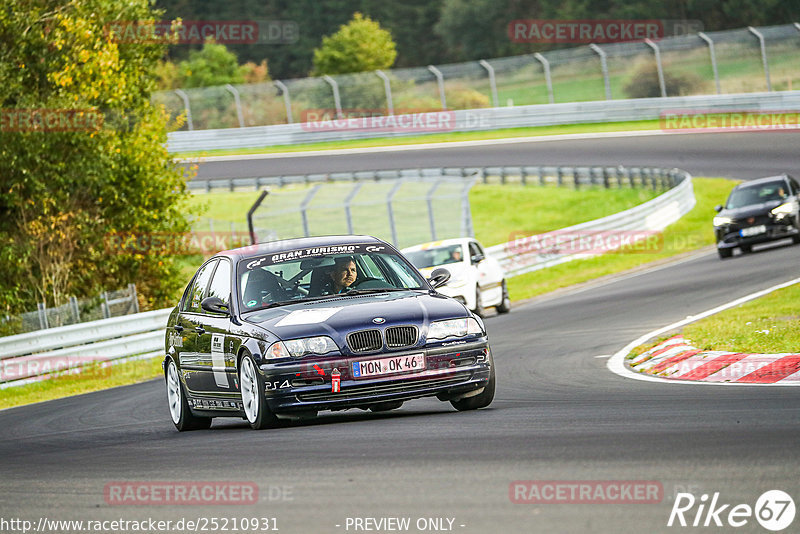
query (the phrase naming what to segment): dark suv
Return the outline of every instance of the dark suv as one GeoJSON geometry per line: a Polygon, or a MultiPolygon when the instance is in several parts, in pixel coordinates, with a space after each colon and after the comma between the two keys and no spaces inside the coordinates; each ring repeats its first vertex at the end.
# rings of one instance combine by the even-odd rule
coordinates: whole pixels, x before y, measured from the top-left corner
{"type": "Polygon", "coordinates": [[[715,207],[718,214],[713,221],[718,253],[721,258],[731,257],[734,247],[739,247],[743,254],[751,252],[753,245],[786,238],[791,238],[795,244],[800,243],[800,216],[798,208],[800,197],[800,185],[793,176],[785,175],[767,177],[741,183],[732,190],[725,205],[715,207]]]}

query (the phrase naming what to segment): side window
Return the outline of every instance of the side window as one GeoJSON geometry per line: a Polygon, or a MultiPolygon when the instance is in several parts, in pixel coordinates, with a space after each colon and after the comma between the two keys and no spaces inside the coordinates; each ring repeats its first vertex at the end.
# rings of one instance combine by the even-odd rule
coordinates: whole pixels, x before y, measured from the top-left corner
{"type": "Polygon", "coordinates": [[[470,258],[474,257],[477,254],[484,255],[482,250],[478,244],[476,243],[478,242],[471,241],[469,244],[469,248],[470,258]]]}
{"type": "Polygon", "coordinates": [[[208,296],[214,296],[222,299],[228,306],[230,302],[231,286],[231,266],[229,261],[225,259],[220,259],[209,288],[208,296]]]}
{"type": "Polygon", "coordinates": [[[789,179],[791,190],[792,188],[792,194],[796,195],[800,194],[800,186],[796,180],[792,178],[789,179]]]}
{"type": "Polygon", "coordinates": [[[200,304],[207,286],[218,260],[214,260],[203,266],[198,272],[191,283],[184,300],[182,308],[183,312],[201,313],[200,304]]]}

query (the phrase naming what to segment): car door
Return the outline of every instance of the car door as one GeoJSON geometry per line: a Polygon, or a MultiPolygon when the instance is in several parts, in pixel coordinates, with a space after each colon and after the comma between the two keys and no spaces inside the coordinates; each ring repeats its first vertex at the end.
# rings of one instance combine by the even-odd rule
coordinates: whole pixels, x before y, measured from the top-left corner
{"type": "MultiPolygon", "coordinates": [[[[202,391],[210,393],[231,392],[235,391],[233,379],[235,378],[235,356],[232,352],[233,340],[230,334],[230,314],[210,312],[201,309],[198,316],[197,333],[197,351],[201,368],[200,375],[198,379],[202,391]]],[[[204,298],[211,297],[220,298],[230,310],[231,302],[231,292],[232,270],[231,263],[228,258],[220,258],[218,262],[204,298]]]]}
{"type": "Polygon", "coordinates": [[[469,247],[470,259],[477,269],[478,273],[478,282],[482,295],[482,302],[484,306],[493,306],[499,303],[502,298],[502,273],[495,259],[487,257],[481,245],[476,241],[469,241],[469,247]],[[476,258],[479,259],[476,263],[476,258]]]}
{"type": "Polygon", "coordinates": [[[185,383],[190,392],[206,391],[203,385],[203,370],[204,360],[199,343],[199,333],[204,330],[202,317],[201,302],[205,295],[218,261],[217,259],[212,259],[199,269],[186,291],[176,323],[180,328],[180,333],[183,339],[183,345],[180,355],[180,368],[185,383]]]}

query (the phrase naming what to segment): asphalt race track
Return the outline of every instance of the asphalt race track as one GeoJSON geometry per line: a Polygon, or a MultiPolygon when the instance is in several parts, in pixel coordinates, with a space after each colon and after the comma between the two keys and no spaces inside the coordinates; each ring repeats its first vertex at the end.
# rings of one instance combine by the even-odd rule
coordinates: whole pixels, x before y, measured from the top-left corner
{"type": "Polygon", "coordinates": [[[366,170],[429,167],[470,167],[506,165],[610,165],[679,167],[696,176],[721,176],[740,179],[747,179],[785,172],[800,174],[800,162],[797,157],[798,137],[795,131],[775,132],[706,133],[698,134],[646,135],[631,137],[594,137],[570,140],[542,140],[527,142],[492,144],[480,147],[471,146],[338,155],[299,156],[295,155],[233,161],[200,161],[196,180],[238,177],[249,177],[366,170]]]}
{"type": "MultiPolygon", "coordinates": [[[[800,246],[777,245],[722,262],[712,251],[650,270],[577,289],[517,306],[510,314],[486,319],[499,376],[496,401],[484,411],[461,413],[435,400],[418,400],[385,415],[356,412],[326,414],[314,421],[257,433],[238,420],[216,420],[210,430],[178,433],[169,420],[162,380],[0,412],[0,517],[38,521],[40,517],[83,520],[275,517],[282,533],[360,532],[346,518],[410,517],[410,532],[517,533],[624,533],[698,531],[704,527],[666,527],[676,492],[690,492],[698,499],[719,492],[719,504],[731,504],[719,517],[724,522],[731,507],[740,503],[754,507],[762,492],[779,488],[800,501],[800,464],[797,453],[800,442],[800,387],[711,387],[643,382],[619,377],[606,370],[606,357],[643,333],[800,275],[800,246]],[[110,506],[103,497],[105,484],[123,481],[244,481],[259,487],[259,503],[239,506],[110,506]],[[515,481],[652,481],[664,488],[657,504],[514,504],[510,500],[509,485],[515,481]],[[446,518],[441,529],[417,530],[419,518],[446,518]]],[[[742,528],[710,527],[705,532],[766,532],[752,516],[742,528]]],[[[700,156],[675,163],[699,174],[700,156]]],[[[793,151],[786,150],[778,161],[800,168],[793,151]]],[[[754,168],[750,153],[742,148],[741,168],[754,168]]],[[[704,136],[712,155],[725,142],[704,136]]],[[[629,139],[616,148],[621,153],[637,143],[629,139]]],[[[697,505],[685,514],[688,522],[694,520],[697,505]]],[[[799,518],[785,532],[796,532],[799,518]]],[[[490,150],[487,158],[501,158],[490,150]]]]}

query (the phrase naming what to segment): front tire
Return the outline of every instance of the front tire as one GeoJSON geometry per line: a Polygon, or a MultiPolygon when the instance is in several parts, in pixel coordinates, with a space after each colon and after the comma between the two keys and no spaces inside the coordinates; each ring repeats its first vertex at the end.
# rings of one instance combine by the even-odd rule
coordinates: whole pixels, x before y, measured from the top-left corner
{"type": "Polygon", "coordinates": [[[170,358],[165,374],[168,404],[172,421],[178,431],[186,431],[191,430],[206,429],[211,426],[212,419],[208,417],[198,417],[191,413],[186,396],[179,378],[176,363],[170,358]]]}
{"type": "Polygon", "coordinates": [[[730,248],[719,248],[717,249],[720,259],[724,259],[729,258],[732,256],[733,250],[730,248]]]}
{"type": "Polygon", "coordinates": [[[487,384],[482,392],[475,396],[457,400],[451,400],[450,402],[453,407],[459,411],[465,411],[474,410],[488,406],[493,400],[495,393],[495,371],[493,363],[490,372],[490,376],[487,384]]]}
{"type": "Polygon", "coordinates": [[[263,376],[259,372],[255,362],[250,354],[246,354],[241,361],[239,377],[243,407],[246,419],[253,429],[259,430],[276,426],[278,422],[277,417],[270,411],[265,398],[265,385],[263,376]]]}
{"type": "Polygon", "coordinates": [[[742,253],[743,254],[748,254],[752,252],[752,246],[750,245],[742,245],[741,247],[740,245],[740,249],[742,253]]]}
{"type": "Polygon", "coordinates": [[[502,282],[502,299],[500,304],[495,307],[496,311],[501,314],[509,313],[511,309],[511,304],[510,299],[508,294],[507,285],[505,279],[502,282]]]}
{"type": "Polygon", "coordinates": [[[482,301],[482,298],[480,289],[476,284],[475,293],[475,306],[474,310],[472,310],[474,314],[480,317],[484,317],[485,311],[482,301]]]}

